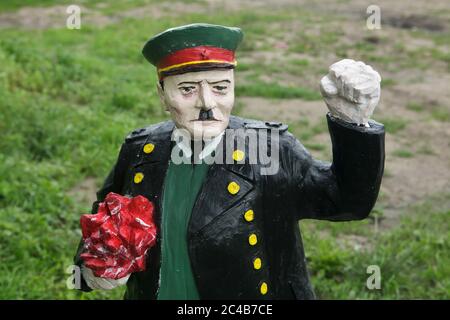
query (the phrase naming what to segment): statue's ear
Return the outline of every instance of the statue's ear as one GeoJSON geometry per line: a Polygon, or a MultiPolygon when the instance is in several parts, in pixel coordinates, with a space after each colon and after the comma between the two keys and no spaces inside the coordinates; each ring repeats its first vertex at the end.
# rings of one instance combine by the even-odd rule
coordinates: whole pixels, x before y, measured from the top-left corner
{"type": "Polygon", "coordinates": [[[165,111],[169,111],[169,110],[168,106],[166,102],[164,90],[161,84],[161,82],[157,82],[157,89],[160,100],[163,107],[165,111]]]}

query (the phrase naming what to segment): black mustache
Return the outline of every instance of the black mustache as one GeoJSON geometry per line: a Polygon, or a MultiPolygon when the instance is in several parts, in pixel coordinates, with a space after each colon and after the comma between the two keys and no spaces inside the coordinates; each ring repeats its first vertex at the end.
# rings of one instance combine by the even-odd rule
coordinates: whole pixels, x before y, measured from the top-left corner
{"type": "Polygon", "coordinates": [[[206,111],[204,110],[202,110],[200,111],[198,120],[202,121],[209,120],[215,120],[212,110],[211,109],[206,111]]]}

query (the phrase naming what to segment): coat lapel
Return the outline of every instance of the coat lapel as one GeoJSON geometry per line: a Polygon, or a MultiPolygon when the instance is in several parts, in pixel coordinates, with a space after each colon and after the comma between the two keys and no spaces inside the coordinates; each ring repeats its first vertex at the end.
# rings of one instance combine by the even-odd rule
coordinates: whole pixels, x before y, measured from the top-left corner
{"type": "MultiPolygon", "coordinates": [[[[246,195],[254,188],[254,175],[252,167],[248,162],[248,153],[246,149],[245,152],[245,159],[242,163],[224,164],[212,164],[209,170],[204,183],[198,195],[192,211],[188,229],[189,236],[193,236],[221,215],[226,214],[227,210],[243,200],[246,195]],[[230,182],[238,185],[239,189],[235,194],[229,191],[230,182]]],[[[224,155],[227,148],[227,136],[224,134],[222,143],[218,145],[222,150],[224,155]]],[[[234,147],[236,138],[231,142],[234,147]]],[[[229,127],[234,129],[231,123],[229,127]]],[[[235,150],[233,147],[231,151],[235,150]]]]}

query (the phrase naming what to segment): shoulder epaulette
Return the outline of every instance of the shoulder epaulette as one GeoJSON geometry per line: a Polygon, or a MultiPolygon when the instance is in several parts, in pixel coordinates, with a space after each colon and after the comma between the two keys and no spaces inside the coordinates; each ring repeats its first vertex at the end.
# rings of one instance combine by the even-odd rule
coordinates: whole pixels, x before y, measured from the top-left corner
{"type": "Polygon", "coordinates": [[[145,128],[140,128],[133,131],[127,136],[125,140],[126,142],[130,142],[138,140],[147,136],[150,132],[150,127],[143,127],[145,128]]]}
{"type": "Polygon", "coordinates": [[[250,122],[245,124],[245,128],[250,129],[259,129],[276,130],[285,131],[288,129],[288,125],[284,124],[280,122],[275,122],[253,121],[255,122],[250,122]]]}
{"type": "Polygon", "coordinates": [[[128,142],[136,141],[142,139],[143,139],[151,135],[155,138],[161,137],[165,138],[165,136],[173,130],[174,125],[172,121],[165,121],[163,122],[162,122],[145,127],[137,129],[133,131],[126,137],[125,141],[128,142]]]}

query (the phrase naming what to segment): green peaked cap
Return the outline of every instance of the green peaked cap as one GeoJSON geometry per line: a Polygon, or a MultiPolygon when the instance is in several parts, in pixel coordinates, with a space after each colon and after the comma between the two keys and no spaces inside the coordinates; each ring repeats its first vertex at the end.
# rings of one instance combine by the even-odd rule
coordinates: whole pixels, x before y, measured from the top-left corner
{"type": "Polygon", "coordinates": [[[211,46],[235,51],[239,44],[242,40],[243,34],[240,28],[201,23],[196,23],[169,29],[156,35],[149,40],[147,42],[143,48],[142,53],[147,60],[152,64],[156,66],[161,59],[168,55],[180,50],[187,48],[201,46],[211,46]]]}

